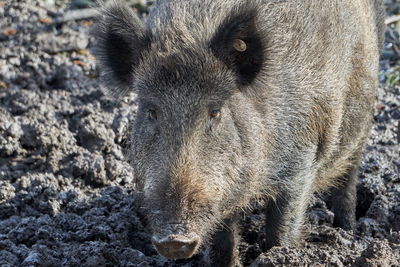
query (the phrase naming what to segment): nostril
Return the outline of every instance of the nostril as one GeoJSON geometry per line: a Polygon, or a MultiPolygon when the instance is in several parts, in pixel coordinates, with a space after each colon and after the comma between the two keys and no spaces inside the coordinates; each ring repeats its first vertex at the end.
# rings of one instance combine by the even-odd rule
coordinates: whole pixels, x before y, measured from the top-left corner
{"type": "Polygon", "coordinates": [[[195,254],[199,246],[200,238],[196,235],[192,235],[190,238],[185,236],[177,235],[172,235],[162,238],[158,238],[153,235],[152,242],[158,252],[163,256],[167,258],[174,259],[179,259],[190,258],[194,254],[195,254]]]}
{"type": "Polygon", "coordinates": [[[170,241],[172,242],[168,242],[164,243],[164,246],[166,246],[173,250],[182,250],[190,248],[190,246],[195,242],[186,242],[174,241],[170,241]]]}

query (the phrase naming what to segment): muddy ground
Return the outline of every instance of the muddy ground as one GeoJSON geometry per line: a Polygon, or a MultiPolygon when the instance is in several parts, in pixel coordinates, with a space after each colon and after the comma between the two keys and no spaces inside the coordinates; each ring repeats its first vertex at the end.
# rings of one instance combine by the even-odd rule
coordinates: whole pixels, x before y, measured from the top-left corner
{"type": "MultiPolygon", "coordinates": [[[[128,127],[135,116],[135,95],[131,94],[118,102],[106,96],[98,78],[98,70],[90,50],[95,41],[87,36],[94,23],[89,19],[64,22],[60,20],[71,7],[67,1],[39,0],[21,0],[17,1],[0,1],[0,266],[203,266],[200,255],[192,261],[171,262],[157,255],[150,243],[150,236],[138,202],[141,193],[136,192],[132,169],[123,158],[128,127]]],[[[393,47],[399,38],[395,31],[388,35],[390,39],[381,62],[382,68],[381,79],[383,83],[379,91],[374,117],[375,122],[360,170],[358,190],[357,229],[353,232],[332,228],[333,215],[321,198],[316,197],[309,209],[306,240],[300,247],[277,247],[263,254],[262,208],[244,216],[243,238],[239,247],[244,265],[261,266],[400,266],[400,163],[399,150],[400,91],[395,82],[385,87],[386,80],[398,74],[393,70],[400,58],[393,47]]],[[[389,15],[398,13],[400,9],[396,1],[387,1],[389,15]]],[[[81,3],[83,8],[86,1],[74,1],[81,3]]]]}

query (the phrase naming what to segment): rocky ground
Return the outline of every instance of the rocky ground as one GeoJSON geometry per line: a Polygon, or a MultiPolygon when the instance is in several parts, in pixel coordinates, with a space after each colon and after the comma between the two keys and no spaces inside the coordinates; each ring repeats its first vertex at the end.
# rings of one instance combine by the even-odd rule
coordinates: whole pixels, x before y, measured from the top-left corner
{"type": "MultiPolygon", "coordinates": [[[[40,0],[22,0],[18,1],[0,1],[0,266],[202,266],[200,256],[191,261],[173,262],[159,257],[149,242],[150,238],[137,199],[141,196],[136,191],[131,169],[124,159],[127,129],[135,114],[135,95],[129,95],[117,103],[105,95],[98,78],[98,71],[90,51],[94,41],[87,35],[93,24],[92,19],[61,21],[69,9],[86,7],[86,1],[73,1],[72,7],[68,1],[40,0]]],[[[257,209],[243,219],[244,231],[240,251],[245,265],[260,266],[399,266],[400,260],[400,139],[400,91],[397,85],[399,55],[396,49],[400,39],[395,24],[387,35],[386,49],[382,57],[381,87],[378,91],[378,100],[374,116],[375,122],[360,171],[360,182],[358,187],[357,228],[354,233],[332,228],[333,216],[322,199],[316,197],[309,209],[306,241],[300,247],[277,247],[263,254],[262,212],[257,209]]],[[[398,1],[387,1],[389,16],[400,12],[398,1]]]]}

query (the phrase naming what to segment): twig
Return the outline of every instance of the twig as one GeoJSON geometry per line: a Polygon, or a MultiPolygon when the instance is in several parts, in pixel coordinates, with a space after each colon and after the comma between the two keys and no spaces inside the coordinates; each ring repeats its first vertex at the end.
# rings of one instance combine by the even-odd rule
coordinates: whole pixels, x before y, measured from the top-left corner
{"type": "Polygon", "coordinates": [[[391,16],[385,19],[385,24],[388,25],[398,21],[400,21],[400,15],[395,15],[391,16]]]}
{"type": "Polygon", "coordinates": [[[73,20],[78,20],[87,19],[95,17],[99,14],[98,10],[95,8],[86,8],[84,9],[80,9],[67,11],[65,15],[56,19],[55,22],[58,23],[62,23],[73,20]]]}
{"type": "MultiPolygon", "coordinates": [[[[65,15],[59,17],[55,19],[55,23],[62,23],[74,20],[80,20],[87,19],[95,17],[100,14],[97,8],[83,8],[85,9],[81,9],[71,10],[66,12],[65,15]]],[[[127,4],[132,7],[137,8],[142,11],[147,10],[148,5],[150,5],[155,1],[149,0],[132,0],[127,4]]]]}

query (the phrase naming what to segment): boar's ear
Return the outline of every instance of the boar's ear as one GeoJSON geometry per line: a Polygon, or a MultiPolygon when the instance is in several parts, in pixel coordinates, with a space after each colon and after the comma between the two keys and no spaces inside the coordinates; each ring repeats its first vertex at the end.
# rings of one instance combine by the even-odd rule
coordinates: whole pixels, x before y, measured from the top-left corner
{"type": "Polygon", "coordinates": [[[257,13],[256,9],[243,6],[235,10],[221,23],[211,41],[210,46],[215,56],[224,62],[227,66],[229,68],[237,74],[237,79],[239,84],[246,85],[250,84],[257,76],[261,69],[264,60],[263,41],[262,36],[257,27],[256,23],[257,13]]]}
{"type": "Polygon", "coordinates": [[[140,60],[142,52],[149,44],[149,35],[139,17],[128,7],[116,1],[111,1],[111,3],[100,8],[100,15],[98,21],[97,26],[92,33],[97,41],[94,52],[102,68],[102,77],[112,92],[116,94],[124,94],[131,88],[134,79],[133,75],[134,71],[140,60]]]}

